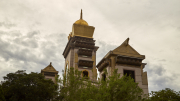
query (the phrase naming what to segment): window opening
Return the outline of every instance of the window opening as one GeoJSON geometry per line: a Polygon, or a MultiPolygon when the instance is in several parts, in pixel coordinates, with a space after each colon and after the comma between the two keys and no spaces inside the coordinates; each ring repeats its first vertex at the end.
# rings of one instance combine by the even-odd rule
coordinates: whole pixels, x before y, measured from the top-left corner
{"type": "Polygon", "coordinates": [[[102,74],[102,77],[105,82],[106,79],[106,74],[102,74]]]}
{"type": "Polygon", "coordinates": [[[134,83],[135,82],[135,78],[134,71],[130,70],[124,70],[124,75],[130,76],[130,77],[134,79],[134,83]]]}
{"type": "Polygon", "coordinates": [[[55,73],[49,72],[44,72],[44,75],[47,76],[55,76],[55,73]]]}
{"type": "Polygon", "coordinates": [[[89,57],[85,55],[84,55],[81,57],[89,57]]]}
{"type": "Polygon", "coordinates": [[[52,78],[45,78],[46,80],[50,80],[52,78]]]}
{"type": "Polygon", "coordinates": [[[83,71],[83,77],[88,77],[88,71],[83,71]]]}

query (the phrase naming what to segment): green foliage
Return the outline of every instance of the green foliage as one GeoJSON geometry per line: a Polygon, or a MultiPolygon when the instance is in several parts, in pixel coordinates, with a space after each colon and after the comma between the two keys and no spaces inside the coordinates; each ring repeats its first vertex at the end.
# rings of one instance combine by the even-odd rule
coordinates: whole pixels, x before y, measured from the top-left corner
{"type": "Polygon", "coordinates": [[[25,73],[25,71],[20,70],[14,73],[10,73],[3,77],[5,81],[2,84],[2,89],[3,89],[6,101],[46,101],[48,99],[52,99],[57,93],[57,85],[52,82],[54,81],[50,80],[46,80],[42,74],[36,73],[31,72],[30,74],[25,73]]]}
{"type": "Polygon", "coordinates": [[[180,101],[180,91],[178,92],[175,91],[170,89],[171,88],[167,88],[164,90],[157,91],[153,91],[150,93],[151,97],[146,101],[180,101]]]}
{"type": "MultiPolygon", "coordinates": [[[[117,70],[115,70],[112,76],[108,76],[105,80],[105,82],[103,79],[96,82],[91,81],[90,79],[81,77],[81,72],[77,71],[72,68],[71,67],[67,74],[62,77],[64,78],[59,80],[59,81],[61,85],[61,89],[60,93],[59,100],[68,101],[139,101],[137,97],[142,95],[142,90],[143,89],[139,88],[138,84],[134,82],[134,80],[130,77],[124,76],[120,78],[120,74],[117,74],[117,70]]],[[[107,76],[108,75],[106,70],[104,70],[104,72],[107,76]]]]}
{"type": "Polygon", "coordinates": [[[7,101],[5,99],[3,89],[2,91],[2,86],[0,84],[0,101],[7,101]]]}

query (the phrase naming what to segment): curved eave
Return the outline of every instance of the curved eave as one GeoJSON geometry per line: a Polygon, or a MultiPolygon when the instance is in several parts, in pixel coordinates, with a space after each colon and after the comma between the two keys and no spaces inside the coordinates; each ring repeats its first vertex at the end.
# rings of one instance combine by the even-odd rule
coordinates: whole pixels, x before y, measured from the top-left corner
{"type": "Polygon", "coordinates": [[[66,49],[67,50],[69,44],[70,44],[72,37],[70,37],[69,41],[67,42],[69,43],[67,43],[62,55],[65,57],[66,57],[65,54],[66,49]]]}
{"type": "Polygon", "coordinates": [[[110,65],[110,59],[103,59],[103,62],[99,65],[98,70],[98,71],[102,71],[103,69],[109,65],[110,65]]]}
{"type": "Polygon", "coordinates": [[[111,51],[109,51],[98,63],[96,67],[97,67],[98,69],[99,65],[101,65],[102,62],[108,57],[109,57],[111,51]]]}
{"type": "Polygon", "coordinates": [[[145,55],[134,56],[126,55],[116,54],[112,52],[114,51],[109,51],[100,61],[97,65],[96,67],[99,68],[99,67],[103,62],[104,60],[109,58],[111,56],[116,56],[116,58],[120,57],[133,58],[142,60],[145,59],[145,55]]]}

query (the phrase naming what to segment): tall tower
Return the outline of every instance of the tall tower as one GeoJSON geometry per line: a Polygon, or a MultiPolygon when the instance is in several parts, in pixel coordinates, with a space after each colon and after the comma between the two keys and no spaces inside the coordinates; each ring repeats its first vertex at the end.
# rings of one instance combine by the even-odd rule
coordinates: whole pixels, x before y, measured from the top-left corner
{"type": "Polygon", "coordinates": [[[95,46],[95,40],[93,39],[93,35],[95,27],[91,26],[89,26],[87,22],[82,18],[82,11],[81,9],[80,19],[78,20],[73,24],[72,31],[69,35],[68,38],[68,42],[64,50],[63,55],[65,59],[65,73],[66,75],[67,68],[74,67],[72,68],[79,70],[77,71],[82,71],[82,76],[87,77],[88,77],[92,80],[96,80],[97,78],[96,61],[96,52],[99,47],[95,46]]]}

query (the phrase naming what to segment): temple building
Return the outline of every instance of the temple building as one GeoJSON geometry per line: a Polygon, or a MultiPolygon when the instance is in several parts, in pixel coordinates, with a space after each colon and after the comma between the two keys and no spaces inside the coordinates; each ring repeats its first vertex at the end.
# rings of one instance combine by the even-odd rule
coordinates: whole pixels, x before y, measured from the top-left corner
{"type": "Polygon", "coordinates": [[[64,50],[63,55],[65,59],[65,66],[64,71],[65,69],[65,74],[66,76],[67,69],[71,67],[72,67],[80,71],[82,71],[82,76],[84,77],[88,77],[92,80],[97,80],[97,76],[96,61],[96,51],[97,51],[99,47],[95,46],[95,41],[93,38],[94,31],[95,27],[91,26],[89,26],[87,22],[82,18],[82,9],[81,12],[80,19],[75,22],[72,27],[72,32],[69,34],[68,39],[69,40],[64,50]]]}
{"type": "Polygon", "coordinates": [[[55,71],[57,70],[53,67],[51,61],[50,64],[48,66],[41,70],[41,74],[45,76],[45,79],[50,79],[55,83],[56,83],[55,78],[57,77],[58,71],[55,71]]]}
{"type": "Polygon", "coordinates": [[[140,88],[143,90],[144,94],[148,94],[148,87],[147,72],[143,72],[144,66],[145,68],[146,63],[142,63],[142,60],[146,58],[145,57],[144,55],[141,55],[134,49],[129,45],[129,38],[127,38],[121,45],[113,50],[108,52],[101,60],[97,65],[97,68],[100,73],[100,77],[101,79],[105,79],[108,76],[112,75],[114,69],[118,69],[117,73],[119,73],[121,77],[126,74],[127,76],[131,76],[134,80],[134,82],[137,82],[140,88]],[[107,69],[107,71],[108,75],[105,75],[103,71],[103,69],[107,69]]]}
{"type": "Polygon", "coordinates": [[[144,93],[144,94],[148,94],[148,87],[147,72],[142,72],[145,67],[146,63],[141,62],[145,59],[145,55],[143,55],[139,54],[136,50],[129,45],[129,38],[128,38],[118,47],[113,50],[108,52],[100,61],[96,67],[96,51],[97,51],[99,47],[95,45],[95,41],[93,37],[95,27],[91,26],[89,26],[87,22],[83,19],[82,15],[82,11],[81,9],[80,19],[75,22],[72,27],[72,33],[71,31],[68,37],[68,42],[64,50],[63,55],[65,59],[64,74],[65,76],[67,71],[70,67],[72,67],[77,70],[82,72],[82,77],[88,77],[93,81],[97,81],[97,70],[99,71],[100,75],[100,79],[104,79],[109,76],[111,76],[114,70],[117,69],[121,77],[126,74],[127,76],[131,76],[134,80],[134,82],[137,82],[139,87],[143,89],[144,93]],[[103,69],[107,69],[108,75],[104,74],[103,69]]]}

